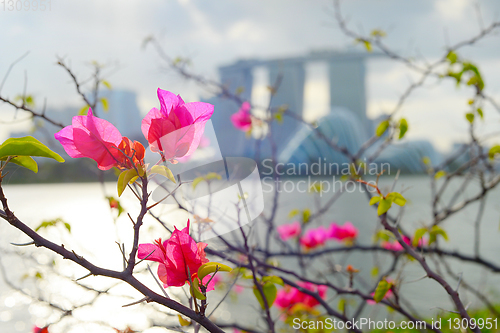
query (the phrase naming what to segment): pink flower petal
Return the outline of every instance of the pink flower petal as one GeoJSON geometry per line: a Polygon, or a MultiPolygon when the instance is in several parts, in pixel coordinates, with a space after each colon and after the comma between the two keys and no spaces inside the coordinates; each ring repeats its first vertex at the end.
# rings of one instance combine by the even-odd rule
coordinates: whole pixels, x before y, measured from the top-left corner
{"type": "MultiPolygon", "coordinates": [[[[189,235],[189,219],[187,227],[181,230],[176,228],[169,239],[161,243],[161,239],[156,240],[154,244],[139,244],[138,257],[142,259],[149,255],[154,249],[154,251],[146,260],[156,261],[159,262],[158,273],[160,280],[164,283],[164,287],[175,286],[182,286],[191,279],[197,278],[197,273],[200,266],[209,261],[206,257],[205,250],[207,244],[202,242],[196,243],[193,238],[189,235]]],[[[216,281],[212,281],[208,289],[212,291],[216,281]]],[[[208,279],[203,281],[208,282],[208,279]]]]}
{"type": "Polygon", "coordinates": [[[322,226],[321,226],[316,229],[311,229],[307,230],[303,237],[300,239],[300,243],[305,247],[308,249],[311,249],[324,244],[327,239],[327,230],[322,226]]]}
{"type": "Polygon", "coordinates": [[[159,262],[164,262],[165,260],[165,256],[163,252],[159,246],[155,244],[151,244],[147,243],[148,244],[139,244],[138,251],[138,257],[139,259],[143,259],[147,257],[148,256],[147,260],[149,260],[159,262]],[[150,255],[148,255],[152,252],[154,252],[150,255]]]}
{"type": "Polygon", "coordinates": [[[357,237],[358,231],[356,227],[350,222],[345,222],[344,225],[340,226],[335,223],[332,223],[329,228],[328,233],[329,238],[338,240],[342,241],[348,239],[354,239],[357,237]]]}
{"type": "Polygon", "coordinates": [[[301,229],[301,225],[299,221],[292,222],[294,223],[282,225],[277,227],[277,231],[281,239],[286,240],[297,236],[300,235],[301,229]]]}
{"type": "Polygon", "coordinates": [[[168,91],[158,88],[157,91],[157,95],[160,102],[162,112],[163,111],[167,115],[174,109],[178,106],[184,104],[184,102],[180,96],[168,91]]]}
{"type": "Polygon", "coordinates": [[[87,157],[96,161],[100,170],[107,170],[118,165],[119,158],[121,154],[117,148],[122,141],[122,137],[119,131],[112,124],[105,120],[93,116],[91,109],[89,109],[87,116],[75,116],[72,121],[72,125],[66,127],[54,135],[56,139],[60,141],[68,155],[75,158],[83,157],[87,157]]]}
{"type": "Polygon", "coordinates": [[[231,116],[231,120],[234,126],[238,129],[246,132],[246,131],[250,130],[252,125],[252,121],[250,113],[250,109],[251,109],[250,103],[246,102],[243,102],[239,110],[231,116]]]}
{"type": "Polygon", "coordinates": [[[155,152],[161,152],[167,160],[191,155],[198,147],[203,134],[205,125],[213,113],[214,109],[213,105],[207,103],[197,102],[189,103],[185,104],[181,97],[164,90],[158,89],[158,97],[160,101],[161,109],[154,108],[150,110],[141,123],[141,130],[151,146],[151,150],[155,152]]]}

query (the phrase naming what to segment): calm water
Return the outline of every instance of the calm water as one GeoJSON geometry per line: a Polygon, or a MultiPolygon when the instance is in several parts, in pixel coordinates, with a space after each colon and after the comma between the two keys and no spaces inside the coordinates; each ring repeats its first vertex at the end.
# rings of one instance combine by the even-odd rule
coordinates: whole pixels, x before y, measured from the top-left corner
{"type": "MultiPolygon", "coordinates": [[[[106,184],[104,189],[99,183],[81,184],[20,185],[5,186],[5,192],[11,207],[19,218],[34,228],[43,221],[60,217],[72,225],[71,235],[62,226],[57,230],[41,231],[50,239],[58,243],[73,244],[71,248],[98,264],[116,269],[121,269],[121,257],[115,241],[131,244],[130,222],[125,215],[113,223],[113,215],[104,199],[105,195],[115,195],[115,184],[106,184]]],[[[339,224],[350,220],[359,230],[359,244],[372,245],[372,236],[377,224],[375,211],[367,206],[366,194],[355,191],[343,195],[317,223],[328,224],[336,220],[339,224]]],[[[50,311],[29,304],[29,300],[12,293],[0,280],[0,332],[29,332],[36,318],[50,315],[50,311]]],[[[435,282],[427,280],[409,283],[425,275],[416,263],[408,263],[404,270],[405,281],[400,290],[421,314],[432,315],[435,307],[451,309],[448,298],[435,282]]],[[[400,178],[395,190],[402,191],[409,201],[405,211],[401,227],[411,232],[430,220],[430,191],[427,178],[423,176],[405,176],[400,178]]],[[[480,247],[483,257],[499,264],[500,242],[499,222],[500,218],[500,190],[496,189],[489,195],[481,226],[481,238],[480,247]]],[[[443,244],[444,248],[467,254],[473,253],[473,227],[479,205],[474,204],[442,224],[451,240],[443,244]]],[[[295,179],[288,183],[279,198],[280,206],[276,220],[278,224],[291,222],[287,214],[293,209],[315,208],[318,203],[325,203],[334,193],[334,188],[320,198],[307,193],[300,193],[304,188],[296,187],[300,179],[295,179]]],[[[499,301],[500,279],[482,268],[450,260],[451,267],[458,273],[463,273],[464,280],[499,301]]],[[[121,323],[120,319],[126,318],[139,327],[147,322],[147,316],[134,311],[133,307],[117,309],[105,302],[97,318],[104,320],[112,317],[116,326],[121,323]]],[[[338,263],[352,264],[360,269],[364,279],[370,281],[370,270],[375,260],[384,263],[384,255],[375,257],[371,254],[357,252],[345,257],[333,254],[330,259],[338,263]]],[[[35,274],[29,262],[23,262],[10,256],[2,254],[1,260],[13,282],[18,283],[26,272],[35,274]]],[[[253,320],[240,314],[254,312],[255,301],[245,294],[248,302],[231,303],[221,309],[222,317],[228,319],[233,315],[251,324],[253,320]]],[[[8,242],[26,242],[27,238],[0,220],[0,249],[12,249],[8,242]]],[[[151,219],[147,219],[141,240],[148,242],[164,234],[159,226],[151,219]]],[[[164,214],[169,221],[185,221],[187,217],[185,213],[174,211],[169,207],[158,205],[158,213],[164,214]]],[[[123,202],[130,210],[131,215],[135,216],[138,211],[135,197],[125,195],[123,202]]],[[[86,271],[72,265],[62,268],[65,273],[75,278],[85,275],[86,271]]],[[[63,284],[45,282],[41,284],[46,292],[61,292],[63,284]]],[[[386,316],[376,307],[367,307],[367,316],[386,316]]],[[[481,304],[470,295],[463,292],[462,297],[474,307],[481,304]]],[[[89,278],[88,283],[105,285],[110,282],[89,278]]],[[[393,180],[386,178],[381,180],[382,186],[389,188],[393,180]]],[[[40,250],[47,256],[40,259],[51,262],[49,251],[40,250]]],[[[272,198],[271,193],[265,193],[267,209],[272,198]]],[[[295,263],[283,259],[282,264],[288,267],[295,263]]],[[[476,192],[472,189],[462,195],[466,198],[476,192]]],[[[32,285],[29,279],[24,279],[23,287],[32,285]]],[[[449,190],[457,189],[459,184],[452,184],[449,190]]],[[[153,279],[148,279],[148,285],[154,286],[153,279]]],[[[262,231],[261,225],[256,221],[257,230],[262,231]]],[[[448,279],[451,285],[456,285],[452,279],[448,279]]],[[[66,332],[84,332],[79,329],[66,332]]],[[[138,299],[138,295],[126,290],[138,299]]],[[[331,183],[332,179],[322,179],[331,183]]],[[[118,305],[126,304],[128,299],[118,305]]],[[[270,186],[264,186],[266,192],[270,186]]]]}

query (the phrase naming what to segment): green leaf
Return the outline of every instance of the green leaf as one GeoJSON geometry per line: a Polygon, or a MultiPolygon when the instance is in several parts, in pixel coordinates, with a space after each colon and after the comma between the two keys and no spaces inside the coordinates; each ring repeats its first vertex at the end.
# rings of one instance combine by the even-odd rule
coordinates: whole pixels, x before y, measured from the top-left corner
{"type": "Polygon", "coordinates": [[[106,80],[102,80],[101,82],[104,86],[110,90],[112,89],[112,88],[111,84],[107,81],[106,80]]]}
{"type": "Polygon", "coordinates": [[[44,221],[39,224],[35,229],[36,232],[40,230],[48,227],[53,226],[58,222],[57,219],[56,220],[44,221]]]}
{"type": "Polygon", "coordinates": [[[136,170],[134,169],[131,169],[121,172],[118,178],[117,184],[117,188],[118,196],[120,197],[125,189],[128,183],[133,183],[134,178],[138,176],[136,170]]]}
{"type": "MultiPolygon", "coordinates": [[[[38,166],[35,160],[29,156],[18,156],[13,158],[12,159],[11,157],[10,162],[26,168],[36,173],[38,172],[38,166]]],[[[8,157],[5,157],[0,159],[2,161],[6,161],[8,157]]]]}
{"type": "Polygon", "coordinates": [[[481,118],[482,119],[484,119],[484,116],[482,108],[477,108],[477,110],[476,110],[479,115],[481,118]]]}
{"type": "Polygon", "coordinates": [[[70,232],[71,232],[71,226],[61,218],[55,218],[57,219],[49,220],[45,220],[40,223],[35,229],[36,233],[37,232],[41,229],[43,229],[54,226],[58,224],[64,224],[65,228],[70,232]]]}
{"type": "Polygon", "coordinates": [[[34,101],[34,97],[31,95],[24,96],[22,95],[16,95],[18,96],[14,97],[14,101],[22,101],[23,104],[29,107],[34,107],[35,105],[34,101]]]}
{"type": "Polygon", "coordinates": [[[437,236],[440,235],[447,241],[448,241],[448,236],[446,232],[440,227],[436,225],[434,226],[433,226],[429,232],[429,246],[437,240],[437,236]]]}
{"type": "Polygon", "coordinates": [[[206,181],[207,181],[215,179],[221,180],[221,175],[215,172],[211,172],[203,176],[201,176],[194,179],[192,185],[193,189],[195,189],[200,182],[205,180],[206,181]]]}
{"type": "Polygon", "coordinates": [[[391,232],[384,229],[381,229],[376,232],[374,236],[374,242],[378,242],[380,240],[384,241],[388,241],[395,236],[391,232]]]}
{"type": "Polygon", "coordinates": [[[484,82],[482,81],[481,77],[477,75],[472,75],[474,76],[471,76],[467,83],[467,85],[474,86],[476,86],[479,91],[483,90],[484,86],[484,82]]]}
{"type": "Polygon", "coordinates": [[[373,29],[370,34],[373,37],[377,37],[381,38],[386,36],[387,35],[386,32],[380,29],[373,29]]]}
{"type": "Polygon", "coordinates": [[[175,178],[172,172],[167,166],[163,165],[156,165],[151,168],[150,174],[159,174],[167,178],[173,182],[174,183],[176,183],[175,178]]]}
{"type": "Polygon", "coordinates": [[[344,313],[345,309],[346,302],[345,299],[341,298],[339,301],[338,306],[339,311],[343,313],[344,313]]]}
{"type": "Polygon", "coordinates": [[[388,198],[384,199],[381,199],[377,210],[378,216],[379,216],[385,213],[391,208],[392,204],[392,200],[391,200],[388,198]]]}
{"type": "Polygon", "coordinates": [[[400,121],[399,126],[399,139],[402,139],[407,131],[408,129],[408,124],[406,119],[404,118],[403,117],[400,121]]]}
{"type": "Polygon", "coordinates": [[[387,198],[391,200],[394,203],[400,206],[404,206],[406,204],[406,200],[400,193],[396,192],[392,192],[388,194],[387,198]]]}
{"type": "Polygon", "coordinates": [[[245,87],[244,86],[241,86],[237,87],[237,88],[235,92],[236,95],[240,95],[241,94],[245,91],[245,87]]]}
{"type": "MultiPolygon", "coordinates": [[[[291,218],[299,214],[300,212],[300,210],[298,209],[293,209],[293,211],[292,209],[288,215],[288,218],[291,218]]],[[[500,146],[499,147],[500,149],[500,146]]]]}
{"type": "Polygon", "coordinates": [[[378,203],[382,198],[381,196],[375,196],[371,198],[369,202],[369,204],[370,206],[376,204],[374,203],[378,203]]]}
{"type": "Polygon", "coordinates": [[[468,72],[472,73],[476,76],[481,79],[481,75],[478,68],[473,64],[469,62],[463,62],[463,67],[462,72],[468,72]]]}
{"type": "Polygon", "coordinates": [[[311,213],[310,209],[305,209],[304,211],[303,209],[302,215],[302,219],[304,223],[308,223],[310,219],[311,213]]]}
{"type": "Polygon", "coordinates": [[[200,182],[204,181],[204,178],[200,176],[200,177],[195,178],[192,183],[192,186],[194,190],[200,182]]]}
{"type": "Polygon", "coordinates": [[[276,120],[278,124],[282,124],[283,122],[283,114],[281,113],[276,113],[275,112],[274,117],[276,120]]]}
{"type": "Polygon", "coordinates": [[[99,99],[102,104],[103,109],[105,112],[109,111],[109,106],[108,99],[103,97],[99,99]]]}
{"type": "Polygon", "coordinates": [[[447,172],[443,170],[441,170],[437,172],[436,173],[434,176],[435,179],[438,179],[442,177],[447,175],[447,172]]]}
{"type": "Polygon", "coordinates": [[[390,125],[389,120],[384,120],[386,121],[382,121],[378,126],[376,130],[376,135],[380,137],[381,136],[386,132],[390,125]]]}
{"type": "Polygon", "coordinates": [[[449,64],[453,64],[457,62],[458,60],[458,55],[453,51],[451,51],[447,54],[446,59],[451,63],[449,64]]]}
{"type": "Polygon", "coordinates": [[[26,96],[25,100],[28,105],[33,106],[34,106],[34,100],[33,96],[29,95],[27,96],[26,96]]]}
{"type": "Polygon", "coordinates": [[[194,285],[190,286],[191,295],[196,298],[201,300],[205,300],[206,298],[206,297],[200,290],[199,284],[199,280],[196,278],[192,281],[194,285]]]}
{"type": "Polygon", "coordinates": [[[281,286],[284,286],[284,282],[283,282],[282,278],[281,278],[277,276],[264,276],[262,279],[263,282],[266,283],[272,283],[277,284],[281,286]]]}
{"type": "Polygon", "coordinates": [[[466,115],[466,119],[471,123],[475,122],[474,121],[475,116],[474,115],[473,113],[467,113],[466,115]]]}
{"type": "Polygon", "coordinates": [[[181,326],[186,327],[191,325],[191,321],[189,320],[184,319],[179,313],[178,316],[179,322],[181,326]]]}
{"type": "Polygon", "coordinates": [[[372,46],[370,41],[365,39],[360,38],[356,38],[358,39],[355,39],[355,43],[362,43],[365,47],[368,52],[372,52],[372,46]]]}
{"type": "Polygon", "coordinates": [[[78,115],[87,115],[88,111],[90,107],[89,105],[86,105],[84,106],[79,110],[78,115]]]}
{"type": "Polygon", "coordinates": [[[454,78],[456,81],[457,88],[460,85],[461,81],[461,79],[463,72],[459,72],[457,73],[450,71],[448,71],[447,75],[450,77],[454,78]]]}
{"type": "Polygon", "coordinates": [[[51,150],[46,146],[35,138],[30,136],[19,138],[10,138],[5,141],[0,147],[0,158],[11,156],[37,156],[51,158],[59,162],[64,162],[64,159],[59,155],[51,150]]]}
{"type": "Polygon", "coordinates": [[[218,272],[222,271],[231,272],[232,268],[226,265],[215,262],[210,262],[203,264],[198,270],[198,277],[201,281],[206,276],[217,271],[218,272]]]}
{"type": "Polygon", "coordinates": [[[369,41],[365,40],[364,42],[363,40],[363,43],[367,51],[368,52],[372,52],[373,49],[371,43],[369,41]]]}
{"type": "Polygon", "coordinates": [[[412,245],[413,247],[417,247],[421,238],[428,232],[427,228],[420,228],[416,230],[413,238],[412,245]]]}
{"type": "MultiPolygon", "coordinates": [[[[268,306],[270,309],[276,299],[277,293],[277,289],[274,283],[268,283],[265,283],[262,287],[263,294],[267,301],[268,306]]],[[[262,308],[263,309],[265,309],[265,305],[262,296],[257,287],[253,286],[253,292],[262,308]]]]}
{"type": "Polygon", "coordinates": [[[375,290],[374,294],[374,298],[375,302],[379,303],[380,301],[384,299],[385,296],[392,286],[392,283],[387,282],[385,279],[382,279],[378,284],[375,290]]]}
{"type": "Polygon", "coordinates": [[[495,157],[495,155],[500,154],[500,145],[496,145],[492,147],[491,147],[489,151],[489,155],[490,159],[494,159],[495,157]]]}

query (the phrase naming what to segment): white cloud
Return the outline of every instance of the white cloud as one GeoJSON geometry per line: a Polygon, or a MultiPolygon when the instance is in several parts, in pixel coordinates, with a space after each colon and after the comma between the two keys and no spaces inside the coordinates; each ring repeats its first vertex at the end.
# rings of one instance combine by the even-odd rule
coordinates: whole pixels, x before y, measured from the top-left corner
{"type": "Polygon", "coordinates": [[[436,0],[435,3],[435,7],[441,16],[446,20],[459,20],[463,19],[465,15],[470,15],[470,11],[472,8],[472,1],[468,0],[436,0]]]}
{"type": "Polygon", "coordinates": [[[256,43],[264,41],[265,35],[265,31],[250,20],[242,20],[237,22],[230,27],[227,33],[227,36],[229,40],[237,41],[250,42],[256,43]]]}
{"type": "Polygon", "coordinates": [[[179,0],[180,5],[182,6],[189,15],[193,24],[193,28],[191,31],[190,36],[192,40],[203,40],[204,43],[211,43],[218,44],[223,41],[223,36],[214,29],[210,23],[210,21],[206,15],[190,0],[179,0]]]}

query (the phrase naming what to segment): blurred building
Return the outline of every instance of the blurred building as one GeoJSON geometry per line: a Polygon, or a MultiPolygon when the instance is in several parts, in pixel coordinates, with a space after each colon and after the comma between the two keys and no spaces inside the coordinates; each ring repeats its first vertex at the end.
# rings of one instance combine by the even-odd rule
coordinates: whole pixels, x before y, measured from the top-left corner
{"type": "MultiPolygon", "coordinates": [[[[278,86],[277,92],[271,96],[270,107],[287,106],[288,110],[301,118],[304,114],[304,89],[307,78],[306,68],[307,64],[320,62],[327,65],[328,70],[329,114],[316,121],[320,131],[337,145],[346,149],[352,153],[356,152],[366,140],[372,136],[379,121],[370,120],[366,114],[365,63],[367,59],[381,55],[376,54],[347,51],[320,51],[303,56],[264,60],[240,60],[230,65],[219,67],[220,80],[230,92],[242,92],[239,96],[243,100],[251,101],[254,84],[254,75],[256,68],[265,68],[270,86],[278,86]]],[[[222,154],[226,156],[245,156],[262,160],[272,155],[272,144],[276,144],[278,161],[285,164],[312,163],[317,162],[319,158],[328,163],[347,163],[346,158],[318,137],[310,126],[288,116],[284,117],[282,124],[274,120],[271,124],[272,138],[260,142],[247,136],[232,125],[229,117],[240,108],[235,101],[229,100],[222,96],[218,96],[206,101],[215,105],[215,111],[212,119],[222,154]]],[[[383,141],[379,140],[371,149],[367,150],[361,158],[377,153],[376,163],[390,163],[393,167],[404,172],[414,173],[425,172],[425,167],[422,162],[423,157],[430,157],[433,163],[439,163],[442,159],[430,142],[424,141],[398,143],[376,153],[383,141]]]]}

